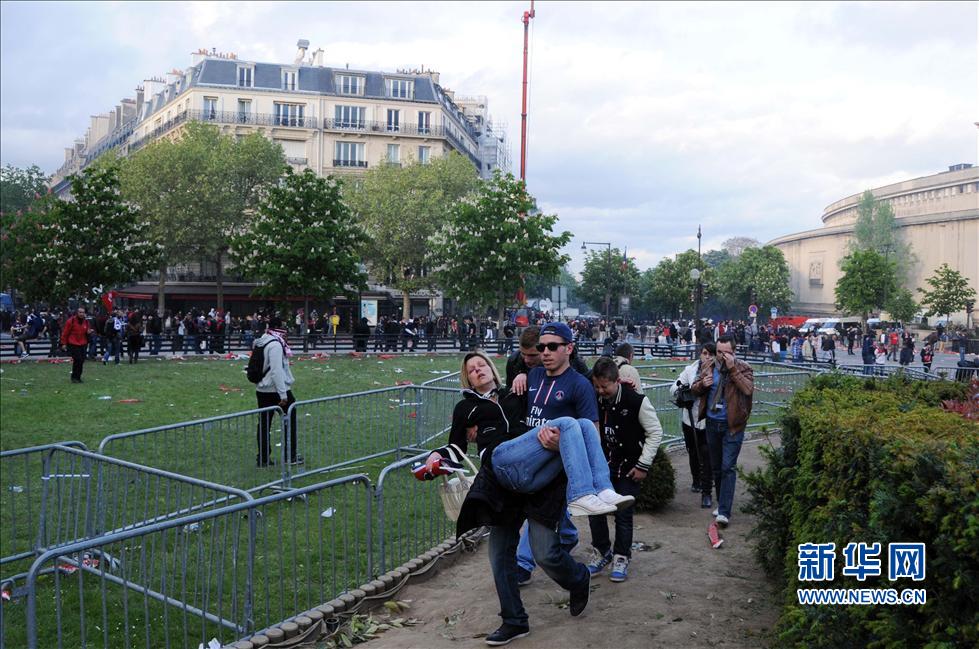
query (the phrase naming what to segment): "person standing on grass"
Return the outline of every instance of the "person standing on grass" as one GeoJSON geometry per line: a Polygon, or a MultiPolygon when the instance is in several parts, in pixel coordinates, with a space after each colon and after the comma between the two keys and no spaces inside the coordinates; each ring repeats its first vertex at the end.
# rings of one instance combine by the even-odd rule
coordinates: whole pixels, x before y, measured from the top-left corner
{"type": "Polygon", "coordinates": [[[139,353],[143,344],[142,324],[141,313],[138,310],[129,316],[126,327],[127,350],[128,360],[129,364],[136,364],[138,361],[139,353]]]}
{"type": "MultiPolygon", "coordinates": [[[[287,412],[290,405],[296,401],[291,389],[295,380],[288,363],[292,353],[287,341],[287,331],[281,318],[273,315],[268,321],[268,326],[265,333],[255,341],[254,348],[262,348],[264,354],[263,377],[256,386],[256,395],[259,408],[278,406],[283,413],[287,412]]],[[[270,430],[274,413],[269,411],[261,414],[258,425],[257,435],[258,451],[256,461],[257,467],[265,467],[274,465],[270,449],[270,430]]],[[[293,409],[287,425],[288,434],[283,441],[287,446],[289,464],[303,464],[303,458],[297,454],[297,414],[293,409]]]]}
{"type": "MultiPolygon", "coordinates": [[[[608,463],[611,482],[616,493],[628,496],[638,497],[642,481],[646,478],[662,438],[662,428],[652,404],[642,392],[635,391],[627,383],[620,383],[619,369],[611,358],[599,358],[592,370],[592,382],[598,397],[602,443],[608,463]]],[[[615,512],[615,536],[614,547],[610,539],[606,515],[589,517],[593,546],[599,555],[587,566],[592,578],[599,575],[611,561],[612,566],[609,578],[613,583],[627,580],[633,536],[633,517],[635,508],[634,503],[615,512]]]]}
{"type": "Polygon", "coordinates": [[[734,356],[734,341],[732,336],[725,334],[717,340],[715,356],[701,363],[698,377],[691,387],[693,394],[699,398],[699,418],[707,418],[706,429],[708,445],[717,497],[718,508],[714,511],[718,525],[726,528],[732,514],[738,457],[743,443],[746,426],[751,413],[754,388],[752,367],[734,356]]]}
{"type": "Polygon", "coordinates": [[[72,359],[71,383],[83,383],[81,379],[90,329],[86,314],[85,307],[79,307],[75,315],[67,320],[61,331],[61,336],[60,340],[62,348],[68,351],[72,359]]]}

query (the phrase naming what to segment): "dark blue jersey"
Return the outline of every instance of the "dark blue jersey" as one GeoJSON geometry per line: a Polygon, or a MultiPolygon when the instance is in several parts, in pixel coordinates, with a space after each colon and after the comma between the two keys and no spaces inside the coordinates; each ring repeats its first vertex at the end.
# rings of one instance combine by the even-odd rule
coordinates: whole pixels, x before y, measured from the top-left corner
{"type": "Polygon", "coordinates": [[[530,371],[527,382],[528,390],[528,400],[526,423],[528,427],[535,428],[551,420],[567,416],[579,419],[583,418],[592,421],[598,421],[598,410],[597,399],[593,386],[585,377],[570,367],[557,376],[548,376],[544,367],[538,366],[530,371]]]}

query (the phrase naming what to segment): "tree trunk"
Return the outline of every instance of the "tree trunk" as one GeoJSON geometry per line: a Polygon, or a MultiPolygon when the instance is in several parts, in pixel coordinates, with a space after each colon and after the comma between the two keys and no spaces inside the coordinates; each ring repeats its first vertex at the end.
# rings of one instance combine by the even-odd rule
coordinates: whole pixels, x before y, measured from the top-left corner
{"type": "Polygon", "coordinates": [[[216,308],[222,312],[224,308],[223,299],[223,276],[222,253],[220,250],[215,258],[216,268],[216,295],[217,303],[216,308]]]}
{"type": "Polygon", "coordinates": [[[411,315],[411,307],[410,292],[407,286],[402,289],[403,293],[402,317],[406,319],[410,319],[411,315]]]}
{"type": "Polygon", "coordinates": [[[501,298],[498,304],[497,311],[497,339],[499,340],[503,338],[503,334],[505,313],[505,302],[503,298],[501,298]]]}
{"type": "Polygon", "coordinates": [[[166,275],[167,267],[166,262],[162,262],[159,271],[158,294],[157,300],[158,302],[157,310],[159,315],[162,317],[165,312],[165,293],[166,275]]]}

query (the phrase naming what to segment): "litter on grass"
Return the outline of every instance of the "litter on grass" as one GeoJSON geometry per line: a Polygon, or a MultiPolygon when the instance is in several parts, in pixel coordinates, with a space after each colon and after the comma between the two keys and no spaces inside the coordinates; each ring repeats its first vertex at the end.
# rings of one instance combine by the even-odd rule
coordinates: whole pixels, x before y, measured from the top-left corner
{"type": "Polygon", "coordinates": [[[329,518],[333,516],[336,512],[335,508],[331,507],[330,507],[325,510],[321,512],[321,517],[325,518],[329,518]]]}

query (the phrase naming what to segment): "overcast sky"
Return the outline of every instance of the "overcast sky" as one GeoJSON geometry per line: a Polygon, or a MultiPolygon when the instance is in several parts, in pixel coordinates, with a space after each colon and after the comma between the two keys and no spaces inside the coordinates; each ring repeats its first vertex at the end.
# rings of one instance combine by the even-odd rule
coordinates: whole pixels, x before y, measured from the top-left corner
{"type": "MultiPolygon", "coordinates": [[[[703,224],[705,250],[736,234],[763,240],[818,226],[825,205],[869,187],[942,171],[955,162],[977,163],[978,8],[975,2],[746,4],[537,2],[532,28],[528,185],[545,211],[560,215],[559,227],[573,231],[572,269],[581,269],[581,241],[607,241],[627,249],[641,269],[696,244],[697,223],[703,224]]],[[[494,119],[507,124],[516,175],[519,163],[522,12],[530,3],[120,3],[1,3],[0,136],[2,162],[22,166],[36,163],[50,173],[63,162],[63,148],[86,131],[90,115],[107,111],[145,78],[191,65],[190,52],[202,47],[234,52],[244,60],[290,63],[299,37],[325,50],[327,65],[386,70],[423,65],[440,71],[442,84],[464,95],[487,95],[494,119]]]]}

